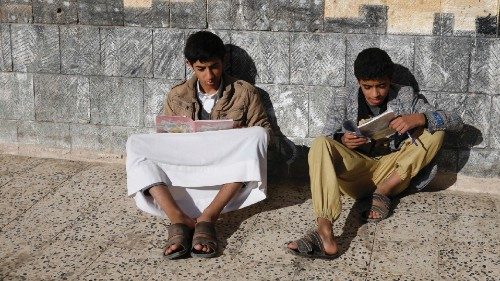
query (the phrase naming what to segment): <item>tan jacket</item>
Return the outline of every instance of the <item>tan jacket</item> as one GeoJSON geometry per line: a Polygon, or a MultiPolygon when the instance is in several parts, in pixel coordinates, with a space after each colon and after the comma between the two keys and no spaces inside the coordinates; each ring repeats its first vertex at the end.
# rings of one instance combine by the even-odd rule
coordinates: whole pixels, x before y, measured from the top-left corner
{"type": "MultiPolygon", "coordinates": [[[[271,136],[271,127],[261,100],[259,91],[252,85],[242,80],[238,80],[228,75],[222,76],[223,86],[223,91],[221,95],[214,106],[210,115],[210,119],[234,119],[236,127],[245,127],[260,126],[266,129],[271,136]]],[[[195,120],[199,119],[200,115],[201,106],[197,99],[196,88],[197,77],[193,75],[190,79],[173,87],[166,97],[164,104],[164,114],[168,116],[187,116],[195,120]]]]}

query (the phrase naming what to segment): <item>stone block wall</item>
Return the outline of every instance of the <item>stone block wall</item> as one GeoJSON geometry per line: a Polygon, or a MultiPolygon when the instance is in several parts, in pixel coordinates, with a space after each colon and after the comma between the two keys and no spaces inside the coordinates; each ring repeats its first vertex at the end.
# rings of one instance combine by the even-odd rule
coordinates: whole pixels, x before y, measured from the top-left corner
{"type": "Polygon", "coordinates": [[[297,157],[291,167],[291,173],[304,173],[304,161],[308,145],[321,132],[327,103],[356,88],[356,81],[353,74],[353,62],[358,52],[367,47],[377,46],[385,49],[399,66],[395,80],[412,86],[426,96],[429,102],[441,108],[458,110],[467,125],[462,132],[448,135],[438,160],[442,171],[487,177],[500,177],[500,37],[498,24],[499,0],[378,1],[287,0],[0,0],[0,152],[25,154],[70,155],[123,155],[125,142],[129,134],[152,132],[154,116],[161,111],[164,96],[173,85],[189,77],[192,73],[185,66],[182,51],[187,36],[197,30],[208,29],[218,34],[227,45],[230,63],[225,69],[230,73],[253,83],[260,89],[269,114],[275,125],[278,148],[284,161],[293,154],[297,157]]]}

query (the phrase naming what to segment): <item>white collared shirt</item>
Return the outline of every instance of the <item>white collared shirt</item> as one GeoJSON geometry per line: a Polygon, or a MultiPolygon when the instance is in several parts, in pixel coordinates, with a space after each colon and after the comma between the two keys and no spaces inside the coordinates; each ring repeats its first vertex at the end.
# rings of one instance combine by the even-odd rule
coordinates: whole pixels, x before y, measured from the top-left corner
{"type": "Polygon", "coordinates": [[[216,93],[210,95],[205,93],[201,91],[201,87],[200,86],[199,81],[197,81],[197,97],[200,102],[202,107],[201,116],[201,120],[206,120],[210,119],[210,114],[222,91],[222,84],[223,86],[222,79],[221,79],[219,88],[216,93]]]}

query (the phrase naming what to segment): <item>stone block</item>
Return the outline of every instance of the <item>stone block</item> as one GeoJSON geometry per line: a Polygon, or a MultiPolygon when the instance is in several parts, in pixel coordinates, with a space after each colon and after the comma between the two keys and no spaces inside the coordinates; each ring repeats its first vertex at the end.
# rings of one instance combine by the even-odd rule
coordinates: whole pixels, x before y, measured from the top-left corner
{"type": "Polygon", "coordinates": [[[90,77],[90,84],[91,106],[91,123],[99,125],[134,126],[142,126],[143,122],[143,79],[125,78],[99,77],[90,77]]]}
{"type": "Polygon", "coordinates": [[[292,22],[293,15],[292,8],[290,4],[290,0],[269,0],[269,4],[268,17],[270,21],[270,30],[275,31],[290,31],[292,22]]]}
{"type": "Polygon", "coordinates": [[[437,13],[434,15],[433,30],[432,34],[435,35],[447,36],[451,36],[453,35],[454,27],[454,22],[455,18],[453,13],[437,13]]]}
{"type": "Polygon", "coordinates": [[[40,122],[20,122],[18,126],[18,140],[19,144],[29,144],[46,146],[50,147],[59,148],[69,149],[70,145],[69,124],[56,123],[40,122]]]}
{"type": "Polygon", "coordinates": [[[207,2],[204,0],[192,0],[190,1],[170,1],[170,26],[174,28],[207,28],[207,2]]]}
{"type": "Polygon", "coordinates": [[[316,34],[298,33],[291,36],[290,51],[290,69],[291,75],[290,79],[292,84],[319,85],[340,86],[344,86],[345,60],[345,37],[341,35],[327,33],[323,34],[316,34]]]}
{"type": "Polygon", "coordinates": [[[86,124],[71,124],[70,128],[71,142],[71,148],[74,150],[78,150],[97,151],[105,153],[125,153],[126,141],[131,134],[146,133],[144,129],[133,127],[107,126],[86,124]]]}
{"type": "Polygon", "coordinates": [[[207,1],[207,19],[208,27],[212,29],[233,29],[233,16],[230,16],[233,14],[232,5],[233,0],[214,0],[210,1],[207,1]]]}
{"type": "Polygon", "coordinates": [[[10,29],[10,25],[4,24],[0,24],[0,71],[12,71],[12,63],[11,44],[10,29]]]}
{"type": "Polygon", "coordinates": [[[11,31],[13,66],[14,71],[27,72],[59,73],[60,69],[59,31],[58,27],[51,25],[11,25],[11,31]]]}
{"type": "Polygon", "coordinates": [[[170,5],[168,0],[124,0],[124,25],[129,26],[156,27],[169,27],[170,19],[169,9],[170,5]]]}
{"type": "Polygon", "coordinates": [[[458,166],[459,172],[470,176],[479,177],[500,177],[500,150],[480,149],[473,149],[471,150],[463,150],[459,152],[459,161],[458,166]]]}
{"type": "Polygon", "coordinates": [[[291,29],[294,31],[304,31],[313,32],[323,30],[323,16],[324,0],[311,0],[307,1],[297,0],[290,0],[291,18],[291,29]]]}
{"type": "Polygon", "coordinates": [[[500,93],[500,40],[494,39],[478,38],[473,42],[469,81],[469,90],[475,92],[482,92],[490,94],[496,94],[500,93]]]}
{"type": "Polygon", "coordinates": [[[25,23],[33,23],[33,15],[32,11],[33,9],[32,4],[32,0],[2,0],[0,3],[0,22],[25,23]]]}
{"type": "Polygon", "coordinates": [[[127,27],[123,28],[109,27],[103,27],[101,30],[101,54],[102,68],[104,75],[113,76],[138,77],[152,77],[152,44],[153,33],[151,29],[147,28],[139,28],[127,27]]]}
{"type": "Polygon", "coordinates": [[[56,24],[72,24],[78,22],[78,5],[77,0],[33,0],[33,17],[35,23],[56,24]]]}
{"type": "Polygon", "coordinates": [[[164,101],[168,93],[174,85],[180,82],[179,80],[152,79],[151,79],[149,79],[144,81],[144,121],[145,127],[154,127],[155,123],[155,117],[160,114],[163,114],[164,101]]]}
{"type": "Polygon", "coordinates": [[[420,83],[420,89],[438,91],[461,92],[467,91],[467,86],[469,59],[472,43],[471,38],[459,37],[417,37],[415,44],[415,77],[420,83]]]}
{"type": "Polygon", "coordinates": [[[28,73],[0,73],[0,97],[0,119],[34,120],[35,117],[34,110],[33,75],[28,73]]]}
{"type": "Polygon", "coordinates": [[[166,29],[155,29],[153,33],[153,53],[154,69],[153,73],[155,78],[183,79],[185,75],[185,67],[183,51],[185,43],[184,33],[180,30],[166,29]]]}
{"type": "Polygon", "coordinates": [[[1,120],[0,125],[0,143],[13,143],[17,142],[17,121],[9,120],[1,120]]]}
{"type": "Polygon", "coordinates": [[[89,81],[87,77],[80,76],[60,75],[49,75],[35,74],[34,80],[35,96],[35,113],[37,121],[61,122],[62,123],[89,123],[90,119],[90,104],[89,81]]]}
{"type": "Polygon", "coordinates": [[[312,138],[322,135],[323,128],[327,118],[328,114],[328,108],[330,104],[336,100],[340,100],[345,94],[345,88],[329,87],[311,87],[308,89],[309,97],[309,127],[308,136],[312,138]]]}
{"type": "Polygon", "coordinates": [[[233,29],[242,30],[270,30],[270,21],[268,13],[271,4],[270,0],[237,0],[232,2],[232,6],[233,10],[231,14],[235,15],[234,16],[234,24],[233,29]]]}
{"type": "Polygon", "coordinates": [[[124,25],[124,0],[78,0],[78,16],[80,24],[89,25],[110,25],[119,26],[124,25]]]}
{"type": "Polygon", "coordinates": [[[397,82],[404,85],[408,85],[417,84],[416,80],[413,73],[414,41],[414,36],[399,36],[389,35],[385,36],[369,35],[347,35],[347,40],[346,44],[347,48],[346,65],[346,85],[353,87],[357,87],[357,80],[354,75],[354,62],[358,54],[363,50],[367,48],[376,47],[383,49],[388,53],[394,63],[398,65],[398,70],[393,78],[397,82]]]}
{"type": "Polygon", "coordinates": [[[308,134],[308,91],[310,87],[285,85],[270,85],[258,84],[257,86],[263,91],[262,95],[270,97],[271,105],[272,106],[267,108],[268,115],[275,128],[274,133],[277,135],[283,135],[289,137],[294,137],[305,138],[308,134]]]}
{"type": "Polygon", "coordinates": [[[490,116],[491,116],[490,122],[491,126],[490,131],[491,135],[490,136],[490,143],[489,143],[491,148],[500,149],[500,96],[493,96],[492,99],[492,107],[490,116]]]}
{"type": "MultiPolygon", "coordinates": [[[[239,32],[231,34],[231,43],[237,47],[241,48],[247,55],[245,58],[241,58],[232,53],[231,58],[231,64],[238,65],[240,59],[249,60],[249,65],[253,64],[255,68],[255,81],[258,83],[274,83],[287,84],[289,80],[289,34],[276,32],[239,32]]],[[[244,71],[238,71],[241,73],[244,71]]]]}
{"type": "Polygon", "coordinates": [[[95,75],[99,75],[101,71],[101,62],[99,36],[99,28],[92,26],[60,26],[61,38],[60,42],[61,46],[61,72],[65,74],[95,75]]]}
{"type": "Polygon", "coordinates": [[[461,117],[465,125],[462,131],[458,132],[450,132],[446,134],[445,141],[446,147],[452,147],[469,148],[473,147],[480,148],[485,148],[488,144],[488,139],[490,128],[489,124],[491,121],[491,97],[483,94],[461,93],[455,94],[445,93],[438,95],[437,108],[454,111],[461,117]]]}
{"type": "Polygon", "coordinates": [[[324,28],[326,31],[330,31],[342,33],[366,33],[385,34],[387,29],[388,7],[384,5],[363,5],[359,7],[359,18],[326,18],[324,24],[324,28]]]}

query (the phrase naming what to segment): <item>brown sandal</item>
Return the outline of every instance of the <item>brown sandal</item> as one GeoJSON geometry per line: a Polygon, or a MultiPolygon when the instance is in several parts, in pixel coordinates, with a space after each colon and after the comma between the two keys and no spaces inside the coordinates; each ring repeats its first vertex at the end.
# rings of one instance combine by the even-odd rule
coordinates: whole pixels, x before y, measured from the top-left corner
{"type": "Polygon", "coordinates": [[[373,193],[372,197],[371,198],[371,203],[369,207],[363,211],[363,218],[368,222],[378,222],[382,220],[387,218],[389,214],[391,206],[391,200],[387,196],[377,193],[373,193]],[[370,210],[377,213],[381,216],[378,218],[369,218],[370,210]]]}
{"type": "Polygon", "coordinates": [[[216,256],[218,252],[218,242],[217,240],[215,226],[213,222],[198,222],[195,227],[192,243],[191,254],[194,257],[207,258],[211,258],[216,256]],[[195,249],[193,245],[198,245],[198,244],[206,246],[211,250],[208,252],[200,251],[195,249]]]}
{"type": "Polygon", "coordinates": [[[165,249],[175,244],[180,245],[180,248],[176,251],[166,255],[165,250],[164,250],[163,255],[168,259],[174,259],[182,257],[188,253],[192,245],[190,244],[193,232],[193,230],[186,225],[181,223],[177,223],[169,226],[168,229],[168,237],[167,244],[164,249],[165,249]]]}
{"type": "Polygon", "coordinates": [[[329,260],[338,258],[340,256],[339,252],[333,254],[329,254],[325,253],[325,251],[322,240],[318,232],[314,230],[311,230],[303,237],[296,241],[298,248],[294,249],[286,248],[292,254],[308,258],[317,259],[325,259],[329,260]]]}

